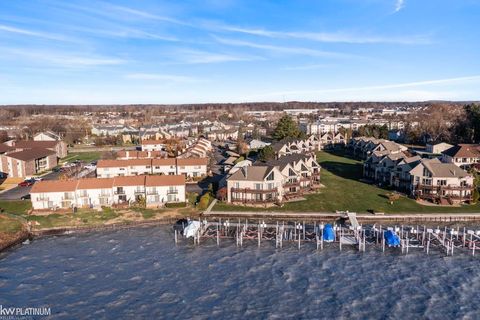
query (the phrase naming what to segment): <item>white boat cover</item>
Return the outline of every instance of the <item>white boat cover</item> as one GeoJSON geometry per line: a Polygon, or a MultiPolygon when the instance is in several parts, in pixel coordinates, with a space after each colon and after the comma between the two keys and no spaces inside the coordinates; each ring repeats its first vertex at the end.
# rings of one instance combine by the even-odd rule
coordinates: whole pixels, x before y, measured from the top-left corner
{"type": "Polygon", "coordinates": [[[193,220],[188,223],[184,230],[184,236],[187,238],[194,237],[197,233],[201,226],[201,223],[198,221],[193,220]]]}

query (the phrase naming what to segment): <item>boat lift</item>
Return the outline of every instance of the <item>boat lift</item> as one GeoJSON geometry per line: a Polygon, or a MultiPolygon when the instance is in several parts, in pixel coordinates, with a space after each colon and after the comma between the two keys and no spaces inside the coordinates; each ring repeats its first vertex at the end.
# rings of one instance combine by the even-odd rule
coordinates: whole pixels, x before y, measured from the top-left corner
{"type": "Polygon", "coordinates": [[[317,250],[323,250],[326,244],[338,245],[340,251],[346,246],[358,248],[359,251],[365,251],[367,246],[381,246],[383,253],[388,245],[385,234],[389,233],[397,236],[400,243],[391,247],[399,247],[402,254],[408,254],[411,249],[420,249],[429,254],[432,248],[442,251],[451,256],[456,252],[470,252],[474,256],[480,245],[480,230],[471,230],[455,228],[428,228],[424,226],[404,226],[356,225],[325,224],[324,222],[274,221],[239,219],[210,220],[189,220],[187,224],[183,223],[181,227],[174,228],[175,238],[175,243],[179,242],[179,236],[186,238],[193,238],[194,245],[199,245],[203,240],[214,239],[219,247],[221,239],[234,239],[237,246],[242,247],[245,240],[250,242],[255,241],[260,248],[262,241],[274,241],[276,248],[282,248],[284,242],[295,243],[300,250],[303,244],[310,243],[315,244],[317,250]]]}

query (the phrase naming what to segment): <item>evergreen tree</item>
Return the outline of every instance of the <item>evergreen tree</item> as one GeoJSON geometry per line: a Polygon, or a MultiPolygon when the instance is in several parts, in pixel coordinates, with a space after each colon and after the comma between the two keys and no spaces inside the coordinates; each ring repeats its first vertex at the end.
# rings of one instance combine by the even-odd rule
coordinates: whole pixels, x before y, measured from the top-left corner
{"type": "Polygon", "coordinates": [[[302,136],[302,133],[295,122],[290,116],[286,115],[279,120],[279,121],[273,133],[273,138],[277,140],[281,140],[285,138],[297,138],[302,136]]]}
{"type": "Polygon", "coordinates": [[[269,160],[271,160],[275,158],[275,152],[272,147],[273,146],[266,146],[259,151],[258,159],[261,161],[265,162],[269,160]]]}

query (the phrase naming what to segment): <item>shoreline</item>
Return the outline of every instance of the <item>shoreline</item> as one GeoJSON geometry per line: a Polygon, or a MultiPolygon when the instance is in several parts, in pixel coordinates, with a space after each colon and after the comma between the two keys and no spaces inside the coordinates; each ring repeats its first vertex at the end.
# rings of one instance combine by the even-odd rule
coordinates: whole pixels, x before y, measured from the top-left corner
{"type": "Polygon", "coordinates": [[[171,217],[159,219],[142,221],[133,221],[118,223],[93,226],[78,226],[62,227],[48,228],[37,230],[31,230],[29,231],[25,230],[18,235],[14,236],[12,240],[5,243],[0,243],[0,254],[21,244],[27,240],[33,240],[45,237],[87,233],[98,231],[116,230],[120,230],[132,228],[138,228],[174,224],[177,220],[183,218],[179,216],[180,217],[171,217]]]}
{"type": "MultiPolygon", "coordinates": [[[[87,233],[91,232],[113,230],[118,230],[166,225],[172,225],[179,219],[187,217],[183,216],[178,216],[151,220],[139,221],[130,221],[118,223],[88,226],[72,226],[49,228],[34,230],[23,230],[9,242],[0,244],[0,254],[21,244],[26,240],[32,240],[45,237],[87,233]]],[[[262,212],[254,211],[250,212],[228,211],[213,211],[211,212],[205,212],[196,217],[189,217],[196,219],[206,218],[243,219],[263,219],[278,220],[283,219],[312,221],[313,220],[329,220],[348,219],[347,215],[343,213],[313,212],[262,212]]],[[[383,215],[365,214],[357,214],[356,217],[359,222],[367,223],[388,222],[436,222],[441,223],[462,222],[466,223],[480,221],[480,213],[470,213],[446,214],[442,213],[424,214],[387,214],[383,215]]]]}

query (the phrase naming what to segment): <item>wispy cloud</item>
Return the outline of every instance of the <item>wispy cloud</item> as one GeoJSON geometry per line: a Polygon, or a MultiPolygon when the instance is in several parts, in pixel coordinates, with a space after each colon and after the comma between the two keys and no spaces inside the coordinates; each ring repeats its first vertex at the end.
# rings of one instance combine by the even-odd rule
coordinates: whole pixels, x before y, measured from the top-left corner
{"type": "Polygon", "coordinates": [[[163,81],[176,82],[189,83],[202,81],[199,79],[194,77],[177,75],[165,74],[142,73],[131,73],[133,74],[129,74],[125,75],[125,78],[130,79],[136,80],[153,81],[163,81]]]}
{"type": "Polygon", "coordinates": [[[0,25],[0,33],[2,32],[15,34],[20,35],[45,39],[51,40],[66,41],[70,41],[72,40],[68,38],[61,35],[47,33],[20,28],[6,25],[0,25]]]}
{"type": "Polygon", "coordinates": [[[96,29],[85,27],[79,27],[75,26],[71,27],[71,30],[78,31],[90,34],[94,36],[103,37],[121,38],[134,39],[138,39],[159,40],[164,41],[175,42],[180,41],[177,37],[153,33],[141,30],[136,28],[132,28],[126,27],[120,25],[115,27],[107,28],[100,28],[96,29]]]}
{"type": "Polygon", "coordinates": [[[324,68],[329,67],[332,65],[324,64],[310,64],[310,65],[292,66],[283,67],[282,69],[285,70],[294,70],[292,71],[299,70],[312,70],[324,68]]]}
{"type": "Polygon", "coordinates": [[[406,45],[415,44],[428,44],[432,42],[429,35],[390,36],[364,35],[346,32],[299,32],[277,31],[255,28],[248,28],[233,26],[224,25],[218,27],[225,31],[241,33],[272,38],[285,38],[300,39],[328,43],[338,43],[361,44],[374,44],[378,43],[397,44],[402,44],[406,45]]]}
{"type": "Polygon", "coordinates": [[[184,64],[203,64],[218,63],[238,61],[250,61],[262,59],[254,56],[246,56],[223,53],[219,53],[203,51],[195,50],[178,50],[173,54],[173,58],[179,63],[184,64]]]}
{"type": "Polygon", "coordinates": [[[100,2],[98,6],[84,6],[68,3],[61,2],[57,4],[62,7],[66,8],[70,10],[77,10],[103,17],[113,20],[125,21],[129,19],[141,19],[148,20],[165,22],[178,25],[189,26],[193,26],[189,22],[158,14],[141,10],[134,8],[123,6],[102,2],[100,2]]]}
{"type": "Polygon", "coordinates": [[[359,91],[377,90],[394,89],[409,88],[433,85],[437,85],[459,83],[463,83],[480,80],[480,75],[475,75],[473,76],[461,77],[441,79],[421,81],[410,82],[393,84],[379,85],[368,86],[358,87],[334,88],[330,89],[310,90],[299,90],[285,91],[273,92],[260,95],[266,97],[271,96],[284,96],[288,95],[309,94],[336,93],[359,91]]]}
{"type": "Polygon", "coordinates": [[[224,38],[216,36],[212,36],[216,41],[222,44],[233,46],[246,47],[264,50],[277,53],[312,56],[315,57],[353,57],[353,55],[336,52],[319,50],[301,47],[289,47],[263,44],[247,41],[231,39],[224,38]]]}
{"type": "Polygon", "coordinates": [[[405,4],[405,0],[396,0],[395,5],[395,12],[398,12],[404,8],[405,4]]]}
{"type": "Polygon", "coordinates": [[[91,67],[95,66],[118,65],[127,63],[127,60],[115,57],[108,57],[95,55],[84,53],[59,52],[55,51],[31,49],[27,50],[16,48],[12,48],[0,47],[0,58],[2,58],[16,61],[21,60],[33,64],[46,63],[63,67],[68,67],[72,68],[79,67],[91,67]]]}

